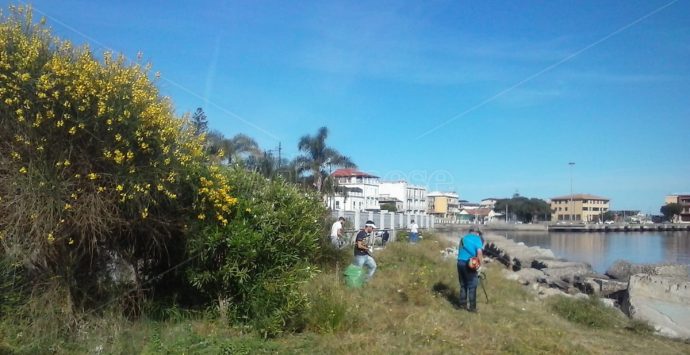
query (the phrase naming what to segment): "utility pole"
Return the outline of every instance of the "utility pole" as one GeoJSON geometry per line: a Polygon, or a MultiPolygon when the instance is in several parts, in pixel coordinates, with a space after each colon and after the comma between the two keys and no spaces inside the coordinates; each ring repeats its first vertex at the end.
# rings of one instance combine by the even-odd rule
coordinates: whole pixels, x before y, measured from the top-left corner
{"type": "Polygon", "coordinates": [[[574,217],[574,210],[573,191],[573,183],[572,172],[572,168],[575,163],[573,162],[569,162],[570,172],[570,207],[571,209],[569,215],[570,213],[570,220],[572,221],[574,217]]]}
{"type": "Polygon", "coordinates": [[[281,156],[282,149],[281,142],[279,142],[278,151],[278,170],[280,170],[281,166],[282,154],[281,156]]]}

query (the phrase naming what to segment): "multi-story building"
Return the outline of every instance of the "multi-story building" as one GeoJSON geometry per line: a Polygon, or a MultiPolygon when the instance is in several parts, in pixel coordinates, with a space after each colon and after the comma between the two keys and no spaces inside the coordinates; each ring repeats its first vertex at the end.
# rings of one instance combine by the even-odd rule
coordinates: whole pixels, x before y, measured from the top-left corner
{"type": "Polygon", "coordinates": [[[360,211],[364,210],[371,211],[379,211],[380,207],[378,199],[379,195],[379,177],[350,168],[346,169],[339,169],[330,174],[340,188],[341,192],[337,192],[330,197],[327,197],[327,205],[332,209],[337,210],[360,211]]]}
{"type": "Polygon", "coordinates": [[[428,207],[427,213],[442,218],[456,218],[460,211],[459,208],[459,195],[454,192],[439,192],[438,191],[427,193],[428,207]]]}
{"type": "Polygon", "coordinates": [[[676,222],[683,223],[690,223],[690,194],[684,194],[682,195],[672,195],[666,196],[665,200],[666,204],[672,203],[676,203],[680,205],[682,209],[680,214],[676,218],[676,222]]]}
{"type": "Polygon", "coordinates": [[[403,201],[399,200],[398,198],[383,194],[380,194],[378,200],[379,200],[379,204],[382,210],[391,210],[385,207],[392,206],[396,209],[393,210],[396,212],[403,212],[404,210],[404,206],[403,201]]]}
{"type": "Polygon", "coordinates": [[[576,194],[551,198],[550,206],[552,211],[551,218],[552,221],[564,221],[587,222],[598,222],[603,220],[603,214],[609,210],[609,199],[589,194],[576,194]]]}
{"type": "Polygon", "coordinates": [[[480,206],[484,208],[489,208],[493,209],[495,206],[499,199],[497,198],[485,198],[480,201],[480,206]]]}
{"type": "Polygon", "coordinates": [[[425,187],[412,185],[405,181],[396,181],[394,182],[381,182],[379,186],[379,192],[380,196],[386,196],[396,198],[402,202],[402,208],[400,211],[409,214],[425,214],[427,207],[427,191],[425,187]]]}

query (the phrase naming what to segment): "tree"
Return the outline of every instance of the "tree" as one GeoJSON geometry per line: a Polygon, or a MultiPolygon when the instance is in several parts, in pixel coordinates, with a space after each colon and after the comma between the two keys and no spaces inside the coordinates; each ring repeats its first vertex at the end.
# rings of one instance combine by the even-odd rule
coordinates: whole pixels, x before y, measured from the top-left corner
{"type": "MultiPolygon", "coordinates": [[[[197,217],[215,223],[230,220],[229,207],[237,201],[229,195],[229,186],[212,172],[203,150],[202,141],[188,121],[175,116],[173,104],[161,95],[150,75],[148,66],[138,62],[129,65],[124,57],[106,53],[97,57],[86,47],[77,47],[52,35],[45,25],[32,23],[31,10],[19,7],[12,10],[7,18],[0,14],[0,91],[3,103],[0,107],[0,231],[0,246],[16,265],[26,265],[35,271],[30,281],[35,288],[50,285],[64,294],[63,314],[123,298],[135,308],[146,290],[156,286],[154,276],[178,262],[189,220],[197,217]],[[132,272],[122,279],[135,292],[108,294],[115,288],[112,267],[117,264],[126,264],[132,272]]],[[[40,289],[31,294],[41,295],[40,289]]]]}
{"type": "Polygon", "coordinates": [[[207,117],[200,106],[195,112],[192,117],[192,123],[194,127],[194,135],[198,136],[207,132],[208,128],[208,124],[207,117]]]}
{"type": "Polygon", "coordinates": [[[607,211],[602,214],[602,218],[604,222],[609,221],[614,221],[616,217],[616,215],[614,212],[610,211],[607,211]]]}
{"type": "Polygon", "coordinates": [[[245,164],[247,159],[251,157],[257,159],[263,154],[256,141],[252,138],[244,134],[238,134],[231,138],[225,138],[223,134],[215,130],[208,133],[206,138],[207,144],[207,152],[212,155],[218,156],[222,153],[222,158],[228,165],[235,164],[245,164]]]}
{"type": "Polygon", "coordinates": [[[391,203],[385,203],[380,206],[381,210],[385,210],[389,212],[397,212],[397,208],[396,208],[395,204],[391,203]]]}
{"type": "Polygon", "coordinates": [[[508,212],[514,215],[518,220],[526,223],[536,221],[540,219],[540,217],[547,221],[550,217],[551,212],[550,205],[543,200],[535,198],[528,199],[528,198],[520,196],[516,194],[510,199],[504,199],[498,200],[494,208],[494,211],[500,213],[505,213],[507,205],[508,212]]]}
{"type": "Polygon", "coordinates": [[[298,148],[304,154],[294,159],[297,165],[300,173],[309,172],[313,181],[313,185],[320,194],[321,194],[324,180],[328,175],[325,171],[326,166],[335,167],[349,167],[353,168],[357,166],[347,157],[343,155],[336,150],[327,146],[326,141],[328,134],[328,129],[325,127],[321,127],[315,136],[306,135],[301,138],[298,144],[298,148]]]}
{"type": "Polygon", "coordinates": [[[670,203],[665,205],[660,208],[660,212],[663,214],[665,219],[671,221],[673,220],[674,216],[679,215],[682,211],[682,207],[680,204],[676,203],[670,203]]]}

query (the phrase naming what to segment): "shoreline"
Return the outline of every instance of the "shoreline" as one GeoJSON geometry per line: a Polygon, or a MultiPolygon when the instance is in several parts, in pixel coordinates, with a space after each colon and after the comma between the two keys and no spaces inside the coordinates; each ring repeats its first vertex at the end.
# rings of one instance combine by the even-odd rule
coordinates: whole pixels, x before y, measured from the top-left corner
{"type": "Polygon", "coordinates": [[[488,224],[439,224],[435,225],[434,229],[442,231],[463,231],[472,228],[478,228],[489,231],[512,231],[555,232],[599,232],[603,233],[612,232],[649,232],[672,231],[690,231],[690,224],[686,223],[667,223],[645,224],[622,223],[606,224],[591,224],[577,223],[569,224],[540,223],[526,224],[498,223],[490,223],[488,224]]]}

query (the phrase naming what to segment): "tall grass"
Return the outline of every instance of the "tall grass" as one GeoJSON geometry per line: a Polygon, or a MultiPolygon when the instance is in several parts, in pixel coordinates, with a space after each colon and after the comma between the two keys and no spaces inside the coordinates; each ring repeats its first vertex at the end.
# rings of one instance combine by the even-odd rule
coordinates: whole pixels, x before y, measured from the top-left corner
{"type": "MultiPolygon", "coordinates": [[[[417,245],[394,243],[374,255],[379,267],[372,281],[359,290],[345,287],[341,274],[344,267],[322,267],[322,272],[303,287],[308,297],[297,332],[268,339],[244,326],[234,326],[211,315],[170,317],[165,320],[149,320],[131,321],[118,316],[93,318],[76,339],[53,346],[54,353],[63,354],[82,353],[127,354],[142,353],[259,354],[270,353],[293,354],[349,354],[356,353],[379,354],[401,353],[408,354],[511,354],[619,354],[640,353],[673,354],[690,352],[690,345],[654,336],[641,325],[609,312],[593,300],[580,301],[568,298],[541,300],[517,283],[502,279],[500,264],[488,264],[484,283],[489,299],[488,303],[480,288],[478,296],[478,315],[453,308],[459,291],[454,259],[442,259],[440,252],[446,245],[425,235],[425,239],[417,245]]],[[[15,337],[0,337],[0,344],[19,354],[47,348],[25,345],[15,337]]],[[[41,344],[48,344],[51,337],[45,337],[41,344]]],[[[24,338],[26,344],[37,340],[24,338]]]]}

